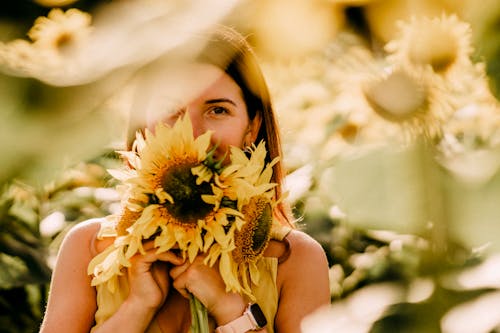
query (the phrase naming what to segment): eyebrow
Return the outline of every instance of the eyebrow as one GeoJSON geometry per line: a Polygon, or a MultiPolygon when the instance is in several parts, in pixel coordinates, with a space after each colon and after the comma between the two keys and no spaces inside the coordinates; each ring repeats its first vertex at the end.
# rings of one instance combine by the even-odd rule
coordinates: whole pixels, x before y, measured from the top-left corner
{"type": "Polygon", "coordinates": [[[233,100],[226,98],[218,98],[216,99],[212,99],[205,101],[205,104],[210,104],[225,103],[223,102],[229,103],[235,106],[236,106],[236,104],[233,100]]]}

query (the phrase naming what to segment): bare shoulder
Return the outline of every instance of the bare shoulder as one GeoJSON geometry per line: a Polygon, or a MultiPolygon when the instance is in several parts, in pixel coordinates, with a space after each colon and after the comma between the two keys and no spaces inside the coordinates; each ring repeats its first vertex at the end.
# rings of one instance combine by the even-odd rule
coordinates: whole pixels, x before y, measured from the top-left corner
{"type": "Polygon", "coordinates": [[[83,242],[91,241],[97,234],[100,228],[102,219],[97,218],[95,219],[91,219],[77,224],[69,230],[70,231],[66,234],[64,242],[66,243],[70,241],[83,242]]]}
{"type": "Polygon", "coordinates": [[[95,219],[77,224],[66,234],[58,253],[56,264],[53,271],[48,300],[43,322],[41,332],[89,332],[92,326],[96,309],[95,289],[91,285],[91,277],[87,272],[88,265],[94,254],[93,243],[101,224],[101,219],[95,219]]]}
{"type": "Polygon", "coordinates": [[[98,232],[101,226],[102,219],[96,218],[97,219],[92,219],[79,223],[70,229],[68,233],[65,236],[63,242],[61,246],[60,252],[78,252],[84,255],[88,255],[90,258],[94,253],[94,242],[96,238],[98,232]]]}
{"type": "Polygon", "coordinates": [[[278,266],[278,271],[277,282],[280,293],[279,300],[279,307],[275,322],[277,331],[290,332],[297,332],[300,326],[300,322],[303,318],[322,306],[329,304],[330,300],[329,277],[329,267],[325,252],[319,243],[309,235],[301,231],[294,229],[285,237],[290,246],[290,250],[288,258],[278,266]]]}
{"type": "Polygon", "coordinates": [[[290,244],[291,251],[290,256],[290,260],[294,261],[307,260],[311,260],[315,262],[327,264],[325,252],[321,246],[314,238],[307,234],[299,230],[294,229],[287,235],[287,239],[290,244]]]}
{"type": "Polygon", "coordinates": [[[71,228],[69,232],[66,234],[59,250],[55,267],[53,274],[53,278],[55,281],[67,279],[70,275],[72,281],[82,280],[82,286],[87,284],[88,277],[87,274],[87,265],[95,254],[94,240],[100,227],[100,219],[92,219],[78,224],[71,228]]]}
{"type": "Polygon", "coordinates": [[[93,218],[95,219],[90,219],[79,223],[77,224],[71,229],[66,237],[91,237],[95,235],[100,228],[102,220],[102,218],[93,218]]]}
{"type": "Polygon", "coordinates": [[[280,265],[278,278],[284,285],[288,281],[294,281],[297,279],[324,279],[328,277],[328,263],[326,255],[320,244],[313,238],[309,235],[301,231],[294,229],[286,236],[286,240],[289,242],[290,248],[290,253],[288,258],[280,265]]]}

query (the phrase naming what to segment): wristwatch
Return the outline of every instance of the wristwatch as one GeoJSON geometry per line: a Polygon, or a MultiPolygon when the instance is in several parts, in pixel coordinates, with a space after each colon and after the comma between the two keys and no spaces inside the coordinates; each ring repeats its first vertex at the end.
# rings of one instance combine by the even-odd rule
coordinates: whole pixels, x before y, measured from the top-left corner
{"type": "Polygon", "coordinates": [[[242,333],[263,328],[267,323],[266,317],[264,315],[258,304],[252,303],[247,306],[242,316],[222,326],[217,327],[215,331],[217,333],[242,333]]]}

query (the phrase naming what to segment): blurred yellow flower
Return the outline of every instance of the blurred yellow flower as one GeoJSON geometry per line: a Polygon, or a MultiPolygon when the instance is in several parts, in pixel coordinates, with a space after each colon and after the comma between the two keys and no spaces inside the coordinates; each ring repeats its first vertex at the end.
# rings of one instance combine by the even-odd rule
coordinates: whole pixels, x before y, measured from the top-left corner
{"type": "Polygon", "coordinates": [[[28,76],[39,77],[45,80],[60,75],[70,77],[69,73],[75,73],[78,67],[77,60],[74,56],[79,48],[83,47],[91,31],[91,15],[74,8],[69,9],[65,12],[57,7],[51,10],[46,17],[42,16],[37,18],[27,34],[31,41],[18,39],[5,43],[0,43],[0,69],[5,72],[20,76],[28,76]]]}
{"type": "Polygon", "coordinates": [[[409,144],[419,137],[433,139],[441,135],[441,126],[453,112],[451,101],[452,97],[442,80],[437,79],[423,70],[419,71],[402,66],[376,67],[371,66],[348,78],[341,85],[333,107],[337,115],[339,124],[325,146],[332,151],[329,155],[352,151],[350,145],[362,145],[366,148],[371,148],[389,143],[409,144]]]}
{"type": "Polygon", "coordinates": [[[425,111],[427,107],[427,93],[426,88],[420,81],[413,78],[404,71],[394,71],[385,77],[379,80],[373,82],[369,82],[365,88],[365,96],[373,107],[376,112],[386,119],[397,122],[412,118],[425,111]]]}
{"type": "Polygon", "coordinates": [[[410,139],[423,134],[426,138],[434,138],[441,134],[441,126],[452,113],[450,100],[439,80],[435,80],[423,72],[419,75],[404,68],[396,68],[376,79],[367,81],[363,87],[364,97],[373,110],[384,119],[401,126],[404,134],[410,139]]]}
{"type": "Polygon", "coordinates": [[[435,73],[445,76],[454,70],[472,65],[470,58],[473,50],[472,45],[472,32],[469,24],[458,19],[457,15],[443,16],[430,18],[426,17],[413,17],[409,22],[400,22],[399,26],[400,32],[400,36],[390,41],[385,47],[387,52],[389,52],[388,60],[397,63],[419,67],[430,67],[435,73]]]}
{"type": "Polygon", "coordinates": [[[59,8],[55,8],[50,11],[47,17],[38,17],[35,21],[33,27],[29,30],[28,35],[35,47],[54,51],[59,54],[63,53],[78,45],[78,43],[85,39],[91,31],[91,15],[74,8],[69,9],[65,12],[59,8]]]}

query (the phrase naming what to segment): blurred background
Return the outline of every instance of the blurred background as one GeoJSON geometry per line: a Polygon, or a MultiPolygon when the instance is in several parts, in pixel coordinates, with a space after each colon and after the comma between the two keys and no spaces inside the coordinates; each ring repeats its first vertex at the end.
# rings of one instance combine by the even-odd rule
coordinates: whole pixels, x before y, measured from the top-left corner
{"type": "Polygon", "coordinates": [[[132,112],[141,107],[134,84],[133,71],[166,53],[214,23],[225,23],[242,32],[255,48],[270,87],[283,131],[288,196],[299,227],[319,241],[327,254],[330,266],[331,305],[304,320],[302,332],[500,332],[500,173],[500,2],[489,0],[478,3],[471,0],[253,0],[174,1],[148,0],[20,0],[1,4],[0,19],[0,332],[37,332],[43,314],[52,267],[62,238],[77,222],[118,212],[119,202],[114,181],[105,170],[120,165],[115,150],[123,149],[132,112]]]}

